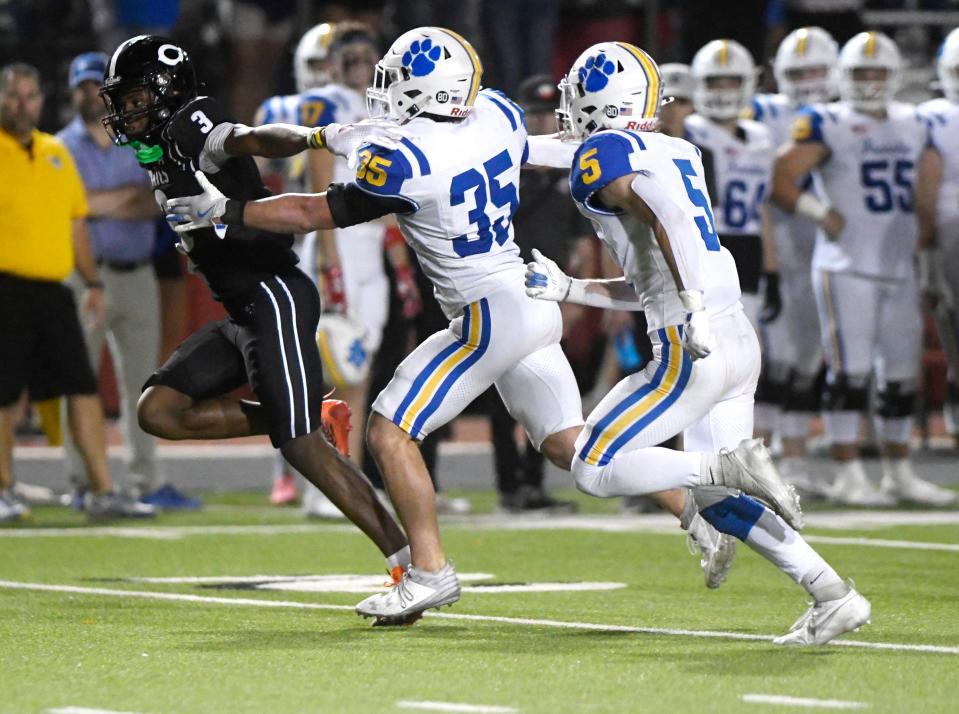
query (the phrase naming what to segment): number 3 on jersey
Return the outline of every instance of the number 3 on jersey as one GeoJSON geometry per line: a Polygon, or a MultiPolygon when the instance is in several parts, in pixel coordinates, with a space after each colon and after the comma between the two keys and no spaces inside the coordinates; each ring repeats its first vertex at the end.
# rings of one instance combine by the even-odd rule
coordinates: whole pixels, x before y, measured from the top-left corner
{"type": "Polygon", "coordinates": [[[715,221],[710,204],[704,193],[692,185],[691,178],[697,175],[689,159],[674,159],[674,163],[682,176],[688,197],[693,204],[704,210],[705,216],[695,216],[695,222],[700,232],[707,249],[711,251],[719,251],[721,247],[715,229],[715,221]]]}
{"type": "Polygon", "coordinates": [[[509,226],[514,212],[519,203],[516,184],[509,182],[502,185],[497,178],[514,166],[508,150],[504,150],[483,164],[485,175],[474,168],[453,177],[450,187],[450,205],[454,207],[465,204],[467,192],[474,188],[473,197],[474,207],[466,214],[470,224],[476,226],[476,238],[470,241],[470,233],[461,235],[453,239],[453,248],[458,256],[465,257],[485,253],[491,251],[494,235],[497,244],[503,245],[509,237],[509,226]],[[508,215],[500,215],[494,222],[485,210],[489,199],[496,208],[508,207],[508,215]]]}

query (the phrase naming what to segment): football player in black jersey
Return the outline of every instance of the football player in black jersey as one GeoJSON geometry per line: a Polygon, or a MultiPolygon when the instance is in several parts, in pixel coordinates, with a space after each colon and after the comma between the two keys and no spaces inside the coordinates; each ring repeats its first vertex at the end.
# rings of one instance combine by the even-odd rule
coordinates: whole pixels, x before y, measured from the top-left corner
{"type": "MultiPolygon", "coordinates": [[[[147,432],[168,439],[220,439],[267,433],[286,459],[376,543],[387,559],[388,569],[396,579],[410,562],[406,536],[378,500],[366,477],[327,441],[322,426],[322,366],[314,337],[321,308],[316,286],[297,268],[292,235],[271,233],[249,228],[217,225],[181,233],[181,247],[230,317],[207,325],[187,339],[147,381],[138,406],[139,425],[147,432]],[[245,401],[225,395],[248,382],[260,401],[245,401]]],[[[247,201],[269,195],[250,156],[229,156],[215,146],[234,123],[215,99],[200,95],[193,65],[185,50],[161,36],[137,36],[120,45],[109,61],[101,93],[109,111],[104,122],[117,143],[133,147],[141,164],[149,173],[158,201],[201,192],[193,173],[201,168],[225,195],[247,201]]],[[[336,437],[346,439],[345,428],[336,437]]]]}

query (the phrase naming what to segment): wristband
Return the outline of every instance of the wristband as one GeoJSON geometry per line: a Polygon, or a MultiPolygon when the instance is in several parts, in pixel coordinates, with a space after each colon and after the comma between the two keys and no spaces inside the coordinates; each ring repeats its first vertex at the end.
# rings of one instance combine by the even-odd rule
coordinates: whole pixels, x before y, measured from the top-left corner
{"type": "Polygon", "coordinates": [[[246,201],[231,199],[227,199],[223,213],[219,220],[226,225],[243,226],[243,217],[246,201]]]}
{"type": "Polygon", "coordinates": [[[815,196],[809,192],[803,192],[797,200],[794,209],[795,213],[810,218],[818,223],[828,215],[830,208],[815,196]]]}
{"type": "Polygon", "coordinates": [[[308,134],[306,142],[308,148],[314,150],[321,149],[326,147],[325,132],[325,127],[320,127],[313,130],[308,134]]]}

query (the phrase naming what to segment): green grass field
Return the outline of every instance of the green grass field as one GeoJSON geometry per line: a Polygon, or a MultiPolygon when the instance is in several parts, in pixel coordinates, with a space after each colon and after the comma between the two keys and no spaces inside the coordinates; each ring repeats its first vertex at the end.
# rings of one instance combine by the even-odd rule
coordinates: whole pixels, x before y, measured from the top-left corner
{"type": "MultiPolygon", "coordinates": [[[[959,700],[959,525],[916,525],[850,531],[809,528],[809,535],[866,540],[842,544],[817,543],[817,548],[873,602],[873,624],[846,639],[890,647],[833,646],[787,651],[759,638],[782,633],[805,608],[802,590],[742,546],[728,581],[718,592],[705,590],[697,564],[677,532],[612,532],[600,529],[603,517],[562,529],[517,530],[484,517],[443,524],[446,547],[461,573],[490,576],[466,582],[485,591],[464,593],[460,603],[407,629],[372,628],[351,610],[363,593],[260,589],[247,583],[154,582],[142,578],[235,576],[378,575],[383,560],[363,536],[341,525],[306,524],[296,513],[262,506],[262,496],[216,497],[204,513],[165,516],[155,523],[90,530],[82,518],[61,508],[38,508],[30,525],[0,531],[0,635],[4,647],[0,675],[0,712],[25,712],[98,710],[158,714],[177,712],[360,712],[425,711],[409,702],[440,702],[474,706],[458,712],[728,712],[799,711],[791,706],[752,702],[747,695],[772,695],[859,703],[876,712],[956,712],[959,700]],[[497,593],[491,584],[622,583],[617,589],[497,593]],[[875,539],[910,542],[876,547],[875,539]]],[[[583,500],[592,513],[612,512],[614,505],[583,500]]],[[[280,585],[304,588],[303,580],[280,585]]]]}

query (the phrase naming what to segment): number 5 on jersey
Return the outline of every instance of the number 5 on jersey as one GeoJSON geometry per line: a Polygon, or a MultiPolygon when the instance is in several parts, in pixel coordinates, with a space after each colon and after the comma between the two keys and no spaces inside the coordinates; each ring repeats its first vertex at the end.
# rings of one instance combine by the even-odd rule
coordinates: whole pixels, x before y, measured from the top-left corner
{"type": "Polygon", "coordinates": [[[715,221],[709,201],[704,193],[693,185],[691,178],[698,177],[689,159],[674,159],[674,163],[682,176],[688,197],[693,204],[703,210],[706,215],[695,217],[695,222],[707,249],[711,251],[718,251],[722,248],[715,230],[715,221]]]}

